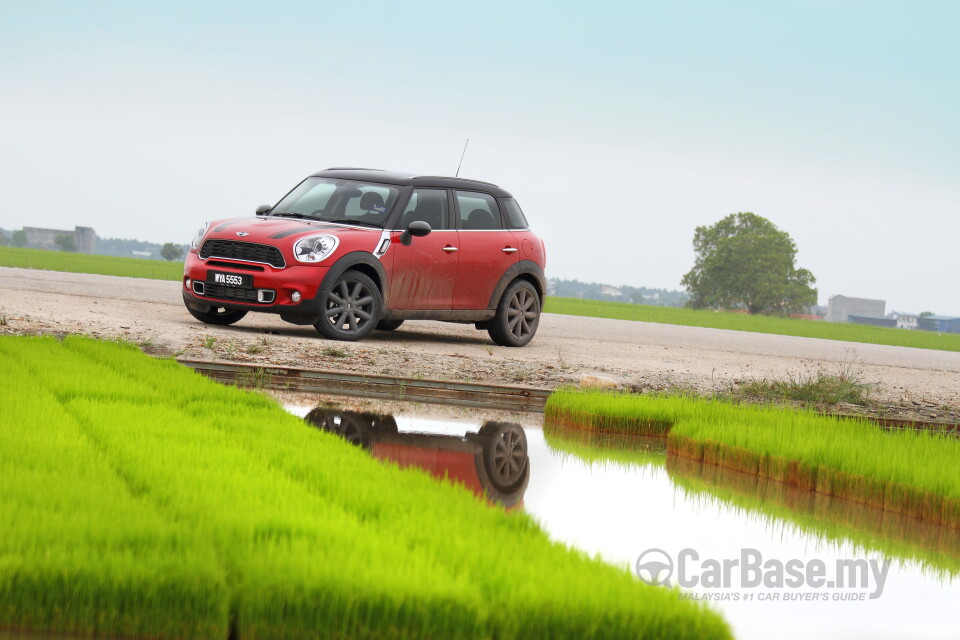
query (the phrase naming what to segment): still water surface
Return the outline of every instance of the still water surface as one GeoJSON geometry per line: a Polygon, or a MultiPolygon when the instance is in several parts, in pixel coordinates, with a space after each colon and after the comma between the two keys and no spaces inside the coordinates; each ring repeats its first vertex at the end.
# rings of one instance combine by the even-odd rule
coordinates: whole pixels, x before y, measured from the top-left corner
{"type": "MultiPolygon", "coordinates": [[[[400,412],[392,416],[328,412],[314,415],[314,422],[340,432],[378,457],[426,467],[435,475],[452,477],[486,499],[529,512],[553,538],[633,570],[640,555],[672,563],[672,570],[653,576],[645,569],[644,578],[678,580],[679,554],[685,553],[683,597],[706,599],[731,623],[737,638],[960,638],[960,533],[845,502],[831,501],[807,492],[790,492],[781,485],[667,458],[661,443],[629,438],[599,443],[595,437],[542,424],[541,416],[529,415],[518,423],[465,419],[428,419],[400,412]],[[825,569],[824,582],[837,578],[836,561],[864,561],[854,575],[844,574],[847,588],[828,588],[816,582],[820,564],[825,569]],[[738,564],[745,552],[758,569],[747,574],[747,579],[767,578],[773,586],[744,586],[738,564]],[[778,583],[777,566],[794,566],[795,574],[783,573],[778,583]],[[695,578],[705,582],[717,578],[716,586],[690,585],[695,578]],[[724,560],[729,567],[730,583],[722,584],[724,560]]],[[[296,414],[305,415],[309,409],[290,407],[296,414]]]]}

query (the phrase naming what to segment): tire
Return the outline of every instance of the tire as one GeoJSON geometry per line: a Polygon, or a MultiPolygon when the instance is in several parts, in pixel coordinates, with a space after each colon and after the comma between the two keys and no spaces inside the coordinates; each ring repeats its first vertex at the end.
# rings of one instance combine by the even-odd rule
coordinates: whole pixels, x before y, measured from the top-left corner
{"type": "Polygon", "coordinates": [[[525,431],[518,423],[486,422],[479,433],[486,441],[484,448],[484,463],[491,481],[498,491],[509,491],[523,482],[529,460],[525,431]]]}
{"type": "Polygon", "coordinates": [[[376,330],[383,331],[393,331],[403,324],[404,320],[381,320],[376,326],[376,330]]]}
{"type": "Polygon", "coordinates": [[[538,327],[541,309],[540,297],[533,285],[524,280],[516,280],[505,291],[498,305],[495,317],[490,321],[487,330],[494,342],[501,346],[512,347],[522,347],[529,343],[535,335],[538,327]]]}
{"type": "Polygon", "coordinates": [[[240,310],[228,309],[223,307],[211,306],[209,311],[205,312],[198,311],[188,306],[187,309],[192,316],[204,323],[208,324],[225,326],[234,324],[247,315],[247,310],[240,310]]]}
{"type": "Polygon", "coordinates": [[[376,328],[382,307],[382,297],[378,288],[371,278],[364,274],[353,270],[348,270],[339,276],[330,291],[324,295],[321,305],[323,310],[321,318],[314,326],[321,335],[330,339],[344,341],[355,341],[365,338],[376,328]]]}

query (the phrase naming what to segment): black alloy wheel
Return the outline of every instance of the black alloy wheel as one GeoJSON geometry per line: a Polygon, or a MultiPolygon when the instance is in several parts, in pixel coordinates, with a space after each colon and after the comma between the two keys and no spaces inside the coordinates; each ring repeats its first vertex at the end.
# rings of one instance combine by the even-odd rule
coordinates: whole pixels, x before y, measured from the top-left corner
{"type": "Polygon", "coordinates": [[[314,325],[318,332],[326,338],[344,341],[357,341],[369,335],[376,327],[382,306],[382,297],[376,284],[366,274],[350,270],[341,275],[336,281],[330,291],[325,294],[323,302],[323,314],[320,320],[314,325]]]}
{"type": "Polygon", "coordinates": [[[487,470],[495,486],[500,490],[507,490],[522,481],[528,462],[527,440],[524,430],[520,425],[509,423],[496,423],[491,440],[486,451],[486,462],[487,470]]]}
{"type": "Polygon", "coordinates": [[[538,327],[541,309],[540,297],[533,285],[524,280],[517,280],[507,288],[498,306],[495,317],[491,320],[487,329],[490,336],[499,346],[518,347],[524,346],[530,342],[536,333],[538,327]]]}

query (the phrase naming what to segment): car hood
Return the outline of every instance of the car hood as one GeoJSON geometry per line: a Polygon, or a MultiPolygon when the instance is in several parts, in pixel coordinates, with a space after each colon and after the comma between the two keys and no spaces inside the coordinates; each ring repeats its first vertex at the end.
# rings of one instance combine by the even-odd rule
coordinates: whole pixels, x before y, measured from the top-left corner
{"type": "Polygon", "coordinates": [[[298,219],[263,216],[252,218],[237,218],[213,221],[204,239],[229,239],[275,245],[278,240],[314,233],[329,233],[340,236],[345,233],[380,234],[382,230],[370,227],[357,227],[298,219]]]}

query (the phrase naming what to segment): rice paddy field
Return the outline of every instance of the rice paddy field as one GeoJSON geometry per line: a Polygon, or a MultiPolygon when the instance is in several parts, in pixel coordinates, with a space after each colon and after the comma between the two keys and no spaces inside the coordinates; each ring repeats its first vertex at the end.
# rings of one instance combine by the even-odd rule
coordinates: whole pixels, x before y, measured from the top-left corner
{"type": "Polygon", "coordinates": [[[727,638],[731,632],[720,616],[700,604],[680,599],[677,592],[643,585],[628,572],[551,541],[529,516],[488,507],[463,488],[435,481],[427,473],[380,463],[337,437],[309,427],[264,396],[216,384],[169,360],[153,360],[132,346],[77,337],[0,337],[0,467],[0,630],[130,638],[727,638]]]}
{"type": "Polygon", "coordinates": [[[770,316],[752,316],[747,314],[597,301],[568,298],[547,297],[544,312],[560,314],[720,329],[884,345],[951,351],[960,351],[960,334],[941,334],[925,331],[895,329],[845,323],[837,323],[770,316]]]}
{"type": "Polygon", "coordinates": [[[0,266],[7,267],[25,268],[78,273],[84,273],[163,280],[179,281],[183,275],[183,261],[167,261],[84,254],[37,249],[31,249],[8,247],[0,247],[0,266]]]}
{"type": "Polygon", "coordinates": [[[785,523],[793,535],[805,535],[818,542],[827,542],[837,545],[851,543],[862,553],[878,552],[891,559],[901,562],[915,563],[935,579],[942,580],[960,576],[960,530],[952,527],[936,526],[918,519],[813,492],[800,490],[765,478],[675,456],[665,458],[666,467],[672,481],[688,499],[698,499],[713,505],[721,505],[742,511],[745,517],[759,516],[772,528],[785,523]]]}
{"type": "Polygon", "coordinates": [[[741,405],[688,397],[651,396],[568,390],[554,393],[547,401],[545,417],[558,423],[624,433],[665,434],[669,453],[851,500],[936,523],[960,528],[960,438],[933,432],[886,431],[867,421],[834,418],[788,408],[741,405]]]}
{"type": "Polygon", "coordinates": [[[548,446],[553,450],[592,464],[611,464],[628,466],[635,465],[662,467],[665,462],[666,447],[662,438],[654,438],[629,434],[571,428],[547,421],[543,426],[543,435],[548,446]]]}

